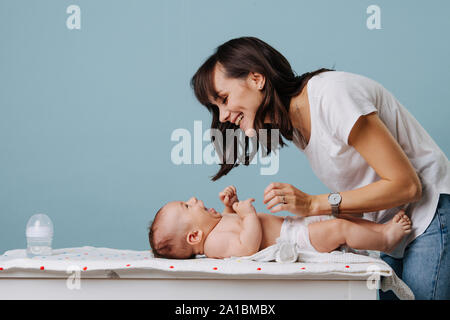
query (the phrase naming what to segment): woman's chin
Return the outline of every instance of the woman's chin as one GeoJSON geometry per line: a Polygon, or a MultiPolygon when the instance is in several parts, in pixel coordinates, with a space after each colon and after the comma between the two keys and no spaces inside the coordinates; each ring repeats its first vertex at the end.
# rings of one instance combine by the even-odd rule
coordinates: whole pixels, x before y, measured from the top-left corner
{"type": "Polygon", "coordinates": [[[251,138],[256,136],[256,132],[254,128],[248,128],[244,130],[244,132],[246,136],[251,138]]]}
{"type": "Polygon", "coordinates": [[[247,119],[248,118],[244,117],[241,122],[239,126],[241,130],[245,133],[246,136],[251,138],[255,136],[256,136],[256,132],[252,125],[251,127],[249,124],[249,123],[253,123],[251,121],[247,121],[247,119]]]}

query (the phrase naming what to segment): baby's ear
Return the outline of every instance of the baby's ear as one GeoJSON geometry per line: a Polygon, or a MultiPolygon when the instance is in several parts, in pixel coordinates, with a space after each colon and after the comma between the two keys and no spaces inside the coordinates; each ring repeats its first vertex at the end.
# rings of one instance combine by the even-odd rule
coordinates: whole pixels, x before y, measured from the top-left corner
{"type": "Polygon", "coordinates": [[[194,245],[200,242],[202,242],[201,241],[203,237],[203,232],[200,230],[194,230],[196,231],[191,231],[187,234],[186,239],[186,240],[190,245],[194,245]]]}

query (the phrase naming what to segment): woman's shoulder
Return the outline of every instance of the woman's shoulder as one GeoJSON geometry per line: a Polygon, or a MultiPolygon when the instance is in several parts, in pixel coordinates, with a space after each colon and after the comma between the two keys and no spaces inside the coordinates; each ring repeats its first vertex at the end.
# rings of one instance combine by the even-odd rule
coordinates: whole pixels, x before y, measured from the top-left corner
{"type": "Polygon", "coordinates": [[[358,79],[367,79],[371,80],[371,79],[364,75],[351,72],[335,70],[330,70],[332,71],[325,71],[317,74],[311,79],[319,79],[335,81],[342,81],[358,79]]]}
{"type": "Polygon", "coordinates": [[[374,80],[362,75],[354,73],[342,71],[327,71],[314,76],[308,81],[308,93],[313,96],[320,96],[326,94],[338,94],[344,91],[351,92],[373,92],[382,88],[380,84],[374,80]]]}

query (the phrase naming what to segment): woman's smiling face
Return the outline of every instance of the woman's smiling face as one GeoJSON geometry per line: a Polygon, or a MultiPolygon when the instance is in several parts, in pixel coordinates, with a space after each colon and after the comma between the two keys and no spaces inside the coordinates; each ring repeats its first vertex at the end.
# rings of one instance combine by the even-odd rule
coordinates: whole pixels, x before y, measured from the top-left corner
{"type": "Polygon", "coordinates": [[[264,87],[265,78],[261,74],[252,72],[244,79],[228,78],[223,66],[217,63],[214,69],[213,77],[214,81],[214,86],[218,95],[216,100],[212,99],[213,103],[217,105],[219,109],[219,122],[231,122],[239,126],[244,133],[248,136],[252,136],[252,131],[248,132],[249,129],[254,129],[254,120],[257,111],[262,102],[263,96],[262,90],[264,87]]]}

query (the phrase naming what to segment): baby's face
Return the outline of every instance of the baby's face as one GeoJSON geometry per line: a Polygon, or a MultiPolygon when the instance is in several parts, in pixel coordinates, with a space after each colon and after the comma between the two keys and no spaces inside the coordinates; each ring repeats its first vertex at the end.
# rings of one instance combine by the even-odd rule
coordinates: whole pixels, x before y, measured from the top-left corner
{"type": "Polygon", "coordinates": [[[173,223],[177,223],[180,220],[185,221],[196,224],[200,227],[207,226],[212,223],[215,223],[222,218],[222,215],[213,208],[206,208],[203,202],[192,196],[188,201],[177,201],[170,203],[171,209],[177,212],[173,216],[173,223]]]}

